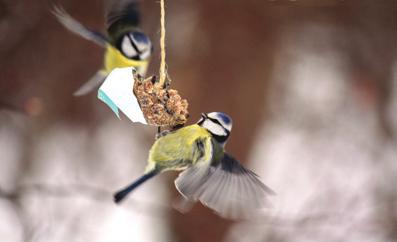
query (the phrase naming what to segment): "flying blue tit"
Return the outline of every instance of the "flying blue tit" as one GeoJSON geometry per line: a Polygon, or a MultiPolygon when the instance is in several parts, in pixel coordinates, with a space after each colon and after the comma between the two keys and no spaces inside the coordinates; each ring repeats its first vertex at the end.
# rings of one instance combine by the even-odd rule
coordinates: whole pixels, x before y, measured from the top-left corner
{"type": "Polygon", "coordinates": [[[109,8],[106,15],[107,23],[107,35],[90,30],[69,15],[63,8],[55,6],[52,12],[61,24],[70,31],[105,48],[104,61],[103,68],[96,73],[82,86],[73,94],[76,96],[84,95],[93,90],[101,84],[109,73],[115,68],[128,67],[134,67],[140,75],[145,76],[151,54],[153,49],[149,37],[138,29],[140,18],[137,0],[118,1],[113,1],[109,8]]]}
{"type": "Polygon", "coordinates": [[[252,215],[265,205],[268,195],[275,194],[272,190],[261,182],[256,174],[245,168],[234,158],[225,151],[225,145],[229,137],[233,123],[229,116],[221,112],[212,112],[207,114],[203,114],[199,121],[195,124],[178,129],[165,134],[157,139],[151,148],[146,169],[144,175],[125,188],[114,194],[114,202],[119,203],[132,191],[147,180],[164,171],[182,171],[175,181],[175,186],[185,199],[191,202],[199,202],[212,209],[221,216],[229,218],[243,218],[252,215]]]}

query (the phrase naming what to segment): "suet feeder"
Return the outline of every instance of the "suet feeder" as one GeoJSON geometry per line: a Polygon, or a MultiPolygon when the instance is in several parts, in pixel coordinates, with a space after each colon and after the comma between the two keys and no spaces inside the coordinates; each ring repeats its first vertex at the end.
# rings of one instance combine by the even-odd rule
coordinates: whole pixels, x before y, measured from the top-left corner
{"type": "Polygon", "coordinates": [[[136,73],[134,68],[131,67],[127,68],[115,68],[106,79],[98,91],[98,98],[107,104],[120,119],[119,108],[132,122],[139,122],[160,127],[166,127],[173,128],[183,126],[186,122],[188,118],[188,103],[186,99],[182,99],[177,90],[169,88],[169,85],[160,84],[154,76],[145,79],[136,73]]]}
{"type": "Polygon", "coordinates": [[[188,103],[186,99],[182,99],[177,90],[173,89],[170,89],[168,85],[163,85],[159,83],[155,76],[144,79],[138,75],[134,75],[134,84],[133,91],[139,103],[141,109],[148,124],[163,127],[165,126],[174,127],[180,126],[185,124],[188,118],[188,103]]]}

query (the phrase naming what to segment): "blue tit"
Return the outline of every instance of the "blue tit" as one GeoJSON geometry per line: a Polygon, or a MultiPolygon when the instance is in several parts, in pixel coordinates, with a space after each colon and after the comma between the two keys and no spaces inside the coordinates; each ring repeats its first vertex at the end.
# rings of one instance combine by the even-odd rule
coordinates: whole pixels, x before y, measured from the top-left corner
{"type": "Polygon", "coordinates": [[[83,85],[73,94],[76,96],[84,95],[93,90],[101,84],[109,73],[115,68],[128,67],[134,67],[140,75],[145,76],[152,51],[152,45],[149,37],[138,29],[139,21],[140,18],[138,8],[138,4],[136,0],[128,0],[126,1],[116,1],[110,6],[106,16],[107,22],[107,35],[98,32],[92,31],[87,28],[73,18],[61,7],[54,7],[53,13],[61,24],[70,31],[88,40],[92,41],[101,46],[105,49],[103,68],[96,73],[83,85]]]}
{"type": "Polygon", "coordinates": [[[242,166],[238,161],[225,151],[225,145],[229,137],[232,126],[232,119],[224,113],[218,112],[212,112],[207,114],[203,114],[199,121],[195,124],[172,131],[158,138],[150,149],[147,166],[144,175],[125,188],[115,194],[114,199],[116,203],[120,202],[132,191],[147,180],[164,171],[182,171],[175,181],[175,186],[185,199],[191,202],[199,202],[212,209],[221,216],[229,218],[239,218],[251,215],[264,205],[268,195],[275,194],[272,190],[261,182],[256,174],[242,166]]]}

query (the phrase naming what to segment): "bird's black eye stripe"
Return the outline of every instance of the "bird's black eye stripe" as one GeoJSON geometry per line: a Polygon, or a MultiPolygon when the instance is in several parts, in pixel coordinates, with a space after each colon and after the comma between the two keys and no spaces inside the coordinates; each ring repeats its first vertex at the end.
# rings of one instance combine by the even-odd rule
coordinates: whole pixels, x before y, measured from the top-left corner
{"type": "Polygon", "coordinates": [[[141,52],[138,48],[136,44],[132,38],[131,38],[130,34],[127,34],[127,36],[131,44],[138,53],[139,54],[141,54],[141,52]]]}
{"type": "Polygon", "coordinates": [[[207,119],[211,120],[213,122],[218,124],[223,127],[223,125],[216,119],[212,119],[214,118],[207,117],[207,119]]]}

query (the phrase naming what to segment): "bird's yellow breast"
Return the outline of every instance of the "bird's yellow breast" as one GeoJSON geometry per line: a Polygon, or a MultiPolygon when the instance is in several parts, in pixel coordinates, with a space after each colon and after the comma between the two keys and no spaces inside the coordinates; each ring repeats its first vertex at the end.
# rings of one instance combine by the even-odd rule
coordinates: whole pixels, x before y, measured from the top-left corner
{"type": "Polygon", "coordinates": [[[133,60],[126,57],[117,49],[113,46],[109,44],[108,43],[106,50],[104,58],[104,70],[106,74],[108,74],[115,68],[132,67],[136,68],[139,74],[144,75],[145,75],[147,68],[148,64],[148,60],[133,60]]]}
{"type": "Polygon", "coordinates": [[[211,135],[207,130],[196,124],[195,124],[177,130],[158,139],[153,145],[151,149],[149,154],[148,165],[147,169],[153,168],[153,166],[160,167],[164,170],[180,170],[185,168],[189,165],[197,161],[198,157],[204,154],[198,154],[199,150],[197,149],[196,142],[198,140],[202,140],[211,139],[211,135]]]}

